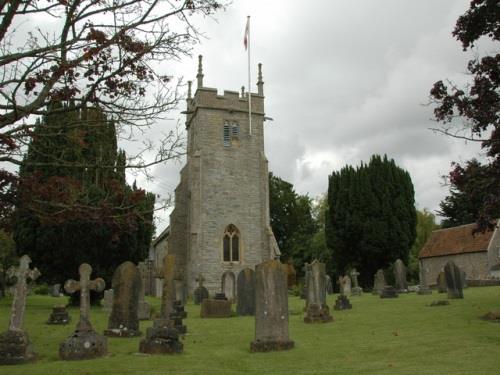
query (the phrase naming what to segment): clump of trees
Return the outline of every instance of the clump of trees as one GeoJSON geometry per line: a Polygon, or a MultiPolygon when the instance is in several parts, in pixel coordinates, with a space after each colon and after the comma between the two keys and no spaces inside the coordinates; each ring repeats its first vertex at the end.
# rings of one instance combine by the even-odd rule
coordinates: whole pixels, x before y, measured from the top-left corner
{"type": "Polygon", "coordinates": [[[360,273],[360,283],[364,286],[372,285],[374,273],[380,268],[385,268],[399,258],[408,265],[409,251],[415,241],[417,216],[414,205],[414,190],[410,175],[385,156],[373,155],[368,164],[363,163],[358,167],[347,166],[329,176],[328,201],[325,230],[326,242],[332,253],[332,260],[338,273],[342,274],[355,267],[360,273]]]}
{"type": "Polygon", "coordinates": [[[447,227],[476,221],[480,230],[491,229],[494,225],[493,220],[500,217],[500,65],[500,53],[498,53],[498,42],[500,38],[500,27],[499,6],[497,0],[472,0],[468,10],[458,19],[452,34],[462,45],[464,51],[471,50],[480,39],[490,39],[496,48],[493,52],[469,61],[466,67],[472,81],[463,89],[451,82],[437,81],[430,91],[430,99],[436,106],[434,110],[435,119],[443,125],[435,130],[451,136],[481,143],[482,148],[486,151],[487,159],[483,164],[473,159],[463,164],[453,163],[449,178],[452,193],[440,204],[441,214],[444,218],[443,225],[447,227]]]}

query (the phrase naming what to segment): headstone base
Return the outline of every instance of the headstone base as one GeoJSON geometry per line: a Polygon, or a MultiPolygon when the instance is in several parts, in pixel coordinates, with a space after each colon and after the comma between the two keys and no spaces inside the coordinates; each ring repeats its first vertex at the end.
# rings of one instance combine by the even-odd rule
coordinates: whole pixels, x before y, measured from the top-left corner
{"type": "Polygon", "coordinates": [[[155,321],[155,326],[148,328],[146,332],[146,338],[140,341],[139,352],[150,354],[171,354],[182,353],[183,349],[183,344],[179,340],[179,334],[177,330],[166,326],[164,326],[165,320],[158,321],[160,322],[155,321]]]}
{"type": "Polygon", "coordinates": [[[395,288],[391,286],[385,286],[380,295],[380,298],[397,298],[398,296],[398,294],[395,288]]]}
{"type": "Polygon", "coordinates": [[[36,359],[36,353],[34,353],[33,348],[26,333],[23,331],[15,331],[9,330],[0,334],[0,365],[13,365],[34,362],[36,359]]]}
{"type": "Polygon", "coordinates": [[[330,315],[329,308],[326,304],[322,306],[318,304],[309,304],[306,311],[306,315],[304,318],[304,323],[325,323],[333,321],[333,317],[330,315]]]}
{"type": "Polygon", "coordinates": [[[463,293],[462,289],[448,289],[447,291],[447,295],[449,299],[463,299],[463,293]]]}
{"type": "Polygon", "coordinates": [[[352,309],[352,306],[347,296],[343,295],[339,295],[336,301],[334,306],[334,310],[345,310],[352,309]]]}
{"type": "Polygon", "coordinates": [[[69,323],[70,321],[70,317],[67,311],[65,306],[54,306],[51,314],[48,319],[47,324],[64,325],[69,323]]]}
{"type": "Polygon", "coordinates": [[[94,331],[87,331],[85,332],[76,332],[60,345],[59,350],[59,357],[63,360],[75,360],[92,359],[101,357],[107,354],[107,337],[98,334],[94,331]]]}
{"type": "Polygon", "coordinates": [[[124,338],[131,337],[136,337],[141,335],[142,334],[140,331],[132,329],[128,329],[127,327],[121,327],[119,328],[113,328],[109,329],[109,328],[104,331],[104,335],[110,337],[126,337],[124,338]]]}
{"type": "Polygon", "coordinates": [[[141,301],[143,302],[139,302],[138,309],[138,319],[141,320],[150,320],[151,316],[151,309],[149,303],[145,301],[141,301]]]}
{"type": "Polygon", "coordinates": [[[251,352],[263,352],[278,351],[289,350],[294,347],[294,341],[290,340],[284,341],[265,341],[258,340],[251,342],[250,347],[251,352]]]}
{"type": "Polygon", "coordinates": [[[203,318],[224,318],[231,317],[231,302],[227,300],[215,299],[204,299],[201,304],[200,317],[203,318]]]}
{"type": "Polygon", "coordinates": [[[362,288],[360,287],[353,287],[351,291],[351,296],[361,296],[363,292],[362,288]]]}

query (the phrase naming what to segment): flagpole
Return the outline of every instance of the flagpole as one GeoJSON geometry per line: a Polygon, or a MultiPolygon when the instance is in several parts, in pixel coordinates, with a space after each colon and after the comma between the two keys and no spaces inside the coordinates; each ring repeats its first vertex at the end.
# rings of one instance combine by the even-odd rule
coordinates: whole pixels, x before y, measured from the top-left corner
{"type": "Polygon", "coordinates": [[[250,58],[250,16],[247,16],[247,25],[248,29],[247,33],[248,37],[248,101],[249,123],[249,134],[252,135],[252,127],[251,106],[251,79],[250,58]]]}

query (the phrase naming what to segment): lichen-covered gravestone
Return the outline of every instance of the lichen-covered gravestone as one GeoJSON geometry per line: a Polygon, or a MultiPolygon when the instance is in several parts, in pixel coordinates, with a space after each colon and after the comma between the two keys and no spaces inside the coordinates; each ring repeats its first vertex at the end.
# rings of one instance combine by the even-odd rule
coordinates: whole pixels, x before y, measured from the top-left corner
{"type": "Polygon", "coordinates": [[[330,314],[328,305],[326,303],[326,291],[325,264],[315,260],[309,265],[308,276],[307,286],[308,285],[306,305],[306,315],[304,318],[304,323],[324,323],[333,321],[333,318],[330,314]]]}
{"type": "Polygon", "coordinates": [[[394,264],[393,270],[394,274],[395,282],[395,287],[398,293],[399,292],[407,292],[408,290],[407,273],[407,269],[402,260],[401,259],[397,259],[394,264]]]}
{"type": "Polygon", "coordinates": [[[175,312],[174,306],[175,296],[174,274],[175,268],[175,255],[168,255],[164,257],[163,268],[163,287],[160,311],[160,317],[154,321],[153,326],[147,329],[146,334],[146,338],[140,341],[139,351],[142,353],[155,354],[168,354],[181,353],[183,350],[183,345],[179,340],[179,332],[173,326],[173,322],[170,315],[175,312]]]}
{"type": "Polygon", "coordinates": [[[32,362],[36,360],[36,354],[34,353],[32,345],[26,333],[22,328],[26,303],[27,289],[27,279],[35,280],[40,276],[40,272],[35,267],[32,271],[28,268],[31,261],[28,255],[23,255],[20,259],[20,264],[17,269],[11,268],[8,271],[8,275],[17,278],[14,293],[8,330],[0,334],[0,365],[11,365],[32,362]]]}
{"type": "Polygon", "coordinates": [[[373,295],[374,294],[379,294],[379,296],[386,285],[386,283],[384,273],[382,269],[379,269],[376,273],[374,277],[373,295]]]}
{"type": "Polygon", "coordinates": [[[139,262],[138,267],[141,278],[141,282],[139,294],[138,311],[138,320],[149,320],[151,316],[151,308],[149,304],[145,299],[145,288],[147,280],[148,268],[144,262],[139,262]]]}
{"type": "Polygon", "coordinates": [[[289,339],[288,322],[288,308],[287,275],[286,270],[278,260],[269,260],[256,266],[255,276],[256,282],[256,303],[255,326],[255,340],[251,343],[250,348],[252,352],[262,352],[282,350],[287,350],[293,348],[294,342],[289,339]]]}
{"type": "Polygon", "coordinates": [[[105,336],[116,337],[132,337],[140,335],[138,314],[139,296],[141,285],[140,273],[134,263],[127,261],[118,266],[113,275],[112,281],[113,295],[113,301],[112,310],[108,320],[108,327],[104,332],[105,336]]]}
{"type": "Polygon", "coordinates": [[[209,297],[209,293],[206,287],[203,286],[204,277],[200,274],[197,278],[196,281],[198,281],[198,286],[195,290],[193,296],[193,298],[194,304],[198,305],[201,304],[204,299],[208,299],[209,297]]]}
{"type": "Polygon", "coordinates": [[[67,293],[74,293],[80,290],[80,316],[79,321],[74,332],[67,340],[60,344],[59,351],[59,357],[64,360],[71,360],[92,359],[106,355],[107,351],[107,338],[96,333],[93,329],[90,320],[90,291],[93,290],[100,292],[104,290],[105,286],[105,281],[101,278],[90,280],[92,268],[89,264],[83,263],[79,268],[80,281],[70,280],[66,281],[64,288],[67,293]]]}
{"type": "Polygon", "coordinates": [[[351,289],[351,295],[354,296],[361,296],[363,291],[358,282],[358,277],[360,274],[355,268],[351,271],[350,275],[353,283],[352,291],[351,289]]]}
{"type": "Polygon", "coordinates": [[[463,299],[463,292],[462,277],[460,268],[452,261],[448,261],[444,268],[445,277],[447,288],[448,298],[453,299],[463,299]]]}
{"type": "Polygon", "coordinates": [[[255,272],[249,268],[245,268],[238,274],[237,283],[237,306],[236,310],[238,315],[242,316],[245,315],[249,315],[253,316],[255,313],[255,272]]]}

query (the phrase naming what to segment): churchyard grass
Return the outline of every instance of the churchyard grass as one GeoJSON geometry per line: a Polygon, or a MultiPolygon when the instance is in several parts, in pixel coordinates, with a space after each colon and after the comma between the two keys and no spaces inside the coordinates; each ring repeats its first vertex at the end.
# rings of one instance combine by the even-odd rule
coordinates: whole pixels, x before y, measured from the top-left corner
{"type": "MultiPolygon", "coordinates": [[[[290,296],[290,338],[295,341],[295,348],[289,351],[251,354],[248,347],[254,338],[254,317],[237,317],[221,319],[199,319],[199,307],[189,303],[186,307],[189,316],[185,320],[189,333],[184,340],[184,353],[172,356],[154,356],[138,354],[139,338],[108,338],[108,357],[84,361],[59,361],[58,346],[72,333],[78,318],[78,308],[68,308],[73,321],[67,326],[45,325],[53,305],[65,303],[67,299],[33,295],[28,297],[24,326],[40,358],[35,364],[0,367],[0,374],[18,375],[57,374],[87,375],[108,374],[150,374],[155,375],[178,374],[414,374],[422,375],[429,374],[500,374],[500,324],[483,321],[479,317],[491,310],[500,310],[500,287],[465,288],[463,300],[450,300],[449,306],[427,307],[433,300],[446,299],[445,293],[420,296],[413,294],[401,295],[396,299],[381,299],[370,294],[350,298],[354,309],[345,311],[331,311],[335,322],[322,324],[305,324],[303,311],[304,301],[290,296]]],[[[101,334],[107,325],[107,316],[101,308],[93,307],[91,317],[94,328],[101,334]]],[[[5,298],[0,301],[0,326],[4,331],[8,326],[11,298],[5,298]]],[[[155,310],[159,312],[159,299],[147,298],[155,310]]],[[[152,321],[141,321],[142,333],[151,325],[152,321]]],[[[328,304],[332,306],[337,295],[329,295],[328,304]]]]}

